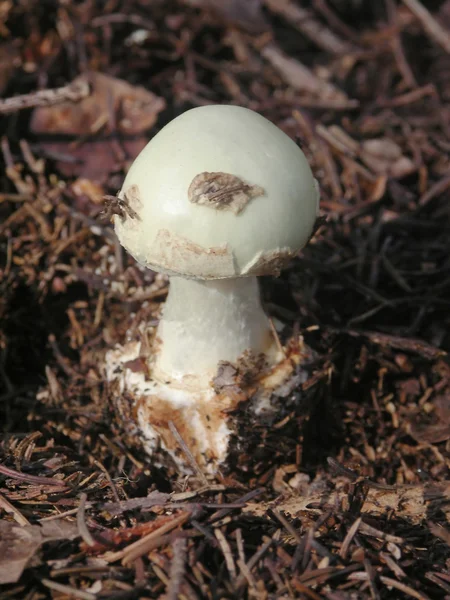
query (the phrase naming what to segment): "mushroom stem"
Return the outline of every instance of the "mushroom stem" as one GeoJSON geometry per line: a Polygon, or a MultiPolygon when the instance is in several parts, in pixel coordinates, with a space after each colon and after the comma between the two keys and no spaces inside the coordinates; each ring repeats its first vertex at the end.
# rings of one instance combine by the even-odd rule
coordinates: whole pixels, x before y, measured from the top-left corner
{"type": "Polygon", "coordinates": [[[249,351],[257,355],[264,352],[270,364],[278,358],[276,345],[268,319],[261,305],[259,285],[256,277],[201,281],[171,276],[169,293],[157,333],[159,345],[154,367],[154,376],[161,380],[170,381],[183,381],[183,386],[192,378],[194,386],[207,387],[217,372],[219,361],[236,362],[245,351],[249,351]]]}

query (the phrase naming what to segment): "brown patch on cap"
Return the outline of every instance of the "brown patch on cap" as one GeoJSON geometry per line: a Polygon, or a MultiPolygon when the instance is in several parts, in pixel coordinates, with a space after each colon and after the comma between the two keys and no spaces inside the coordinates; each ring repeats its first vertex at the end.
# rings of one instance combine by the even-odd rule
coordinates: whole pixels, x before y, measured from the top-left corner
{"type": "Polygon", "coordinates": [[[160,229],[152,245],[148,262],[178,274],[207,279],[225,278],[235,276],[235,271],[233,254],[226,245],[208,248],[198,245],[186,238],[172,233],[165,229],[160,229]]]}
{"type": "Polygon", "coordinates": [[[139,218],[139,215],[135,211],[142,209],[142,204],[140,192],[139,187],[135,184],[133,184],[125,191],[121,193],[122,197],[126,200],[128,204],[134,211],[135,216],[132,218],[139,218]]]}
{"type": "Polygon", "coordinates": [[[247,184],[239,178],[233,175],[221,172],[202,172],[194,177],[188,189],[188,197],[190,202],[220,210],[228,210],[237,215],[242,211],[250,200],[254,198],[265,194],[264,190],[261,186],[247,184]]]}
{"type": "Polygon", "coordinates": [[[280,248],[272,251],[259,253],[246,265],[242,271],[242,275],[250,275],[254,276],[267,275],[279,275],[281,272],[298,253],[288,248],[280,248]]]}
{"type": "Polygon", "coordinates": [[[108,195],[104,196],[105,205],[104,216],[117,215],[123,223],[129,219],[140,221],[141,219],[137,211],[142,208],[142,203],[140,197],[139,189],[137,185],[131,185],[125,192],[121,190],[116,197],[108,195]]]}

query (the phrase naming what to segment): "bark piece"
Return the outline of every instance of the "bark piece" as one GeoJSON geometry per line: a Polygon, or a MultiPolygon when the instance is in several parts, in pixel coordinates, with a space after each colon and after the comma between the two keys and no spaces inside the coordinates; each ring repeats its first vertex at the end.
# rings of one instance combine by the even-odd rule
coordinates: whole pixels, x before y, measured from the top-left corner
{"type": "MultiPolygon", "coordinates": [[[[380,517],[394,514],[395,518],[404,519],[413,524],[418,524],[432,517],[436,513],[444,514],[448,521],[450,514],[449,504],[450,494],[450,486],[448,482],[425,485],[401,486],[394,488],[387,488],[369,487],[361,508],[361,516],[380,517]]],[[[337,506],[345,506],[348,501],[348,492],[343,489],[336,489],[311,493],[309,496],[299,496],[291,497],[277,503],[277,510],[294,518],[304,515],[319,515],[328,509],[333,509],[337,506]]],[[[248,504],[245,511],[257,517],[264,517],[267,511],[272,506],[268,503],[248,504]]]]}

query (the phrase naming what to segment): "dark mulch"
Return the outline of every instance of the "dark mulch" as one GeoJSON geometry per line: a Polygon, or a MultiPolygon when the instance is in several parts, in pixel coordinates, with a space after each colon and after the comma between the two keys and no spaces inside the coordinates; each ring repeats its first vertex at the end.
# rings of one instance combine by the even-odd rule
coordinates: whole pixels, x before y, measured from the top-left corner
{"type": "Polygon", "coordinates": [[[36,599],[231,598],[298,598],[340,600],[363,598],[450,598],[450,484],[446,483],[450,456],[450,367],[446,353],[450,345],[450,56],[450,1],[326,0],[299,3],[285,0],[166,0],[0,2],[0,113],[2,170],[0,176],[0,379],[1,385],[0,506],[0,598],[36,599]],[[245,452],[209,484],[152,466],[138,448],[126,444],[108,403],[100,369],[103,353],[143,319],[154,319],[167,291],[167,280],[141,268],[118,246],[103,207],[103,196],[117,193],[128,165],[149,138],[182,110],[209,103],[236,103],[261,112],[299,142],[310,160],[322,190],[322,209],[327,220],[298,260],[278,279],[263,279],[263,291],[269,312],[290,330],[298,325],[318,357],[309,379],[292,395],[314,407],[306,423],[296,405],[271,427],[256,427],[245,452]]]}

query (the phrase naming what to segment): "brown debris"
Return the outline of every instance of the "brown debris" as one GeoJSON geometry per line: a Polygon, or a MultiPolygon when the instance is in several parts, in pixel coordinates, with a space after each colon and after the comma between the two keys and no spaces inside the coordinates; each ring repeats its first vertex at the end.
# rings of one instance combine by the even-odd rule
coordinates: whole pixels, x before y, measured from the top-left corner
{"type": "MultiPolygon", "coordinates": [[[[450,486],[446,483],[436,484],[398,487],[393,489],[384,489],[376,487],[368,487],[359,508],[362,518],[375,517],[381,517],[391,512],[397,519],[401,519],[414,524],[418,524],[429,518],[432,512],[443,512],[446,520],[450,522],[450,486]]],[[[294,497],[276,502],[276,509],[294,518],[304,515],[318,515],[337,506],[345,505],[348,501],[348,492],[341,488],[334,490],[311,494],[305,497],[294,497]]],[[[372,529],[363,521],[358,524],[359,531],[363,531],[367,534],[394,541],[386,532],[372,529]]],[[[248,504],[245,510],[256,516],[264,516],[270,508],[270,504],[248,504]]]]}
{"type": "Polygon", "coordinates": [[[56,107],[47,108],[42,107],[34,111],[31,126],[32,131],[37,134],[60,134],[82,136],[92,135],[96,130],[96,125],[100,119],[106,119],[105,123],[111,125],[110,120],[118,121],[115,125],[120,133],[136,135],[152,127],[156,120],[157,115],[164,107],[164,101],[142,87],[133,87],[125,81],[96,72],[92,72],[75,81],[79,85],[88,81],[92,89],[91,94],[77,104],[64,103],[56,107]]]}
{"type": "Polygon", "coordinates": [[[49,523],[44,523],[41,525],[32,525],[20,526],[16,524],[5,521],[0,521],[0,556],[2,557],[0,563],[0,585],[17,582],[20,578],[29,561],[35,559],[37,551],[42,544],[53,541],[68,540],[73,539],[77,537],[77,529],[73,524],[65,522],[49,523]]]}
{"type": "Polygon", "coordinates": [[[395,142],[387,138],[379,138],[375,139],[365,140],[362,144],[361,158],[372,170],[378,174],[386,174],[396,178],[400,178],[409,174],[415,170],[415,166],[412,160],[407,157],[403,156],[401,149],[395,142]]]}
{"type": "Polygon", "coordinates": [[[121,501],[119,503],[113,502],[104,504],[103,508],[113,515],[118,515],[127,510],[144,509],[152,508],[154,506],[162,506],[170,499],[170,495],[156,491],[152,491],[146,498],[137,498],[121,501]]]}
{"type": "Polygon", "coordinates": [[[165,106],[164,100],[142,87],[132,86],[125,81],[95,72],[91,72],[74,81],[73,86],[90,86],[91,90],[90,95],[80,96],[77,103],[64,101],[62,94],[57,95],[58,104],[52,107],[42,106],[34,110],[31,121],[31,129],[39,138],[40,145],[49,155],[58,159],[60,154],[70,156],[70,161],[59,161],[59,169],[68,175],[77,175],[97,181],[104,181],[110,171],[115,170],[120,163],[134,158],[146,144],[148,140],[144,133],[155,124],[158,114],[165,106]],[[113,138],[117,134],[122,135],[122,143],[119,147],[113,138]],[[55,136],[64,136],[61,141],[55,141],[55,136]],[[100,139],[95,139],[98,133],[102,134],[100,139]],[[72,141],[67,141],[68,136],[72,136],[72,141]]]}
{"type": "Polygon", "coordinates": [[[339,55],[344,55],[354,51],[353,46],[340,37],[335,33],[326,27],[318,20],[313,11],[299,6],[291,0],[264,0],[265,5],[273,12],[283,17],[314,43],[325,51],[339,55]]]}
{"type": "MultiPolygon", "coordinates": [[[[449,558],[449,304],[450,66],[448,48],[449,2],[403,1],[370,4],[348,0],[281,1],[189,0],[169,2],[110,2],[107,15],[96,2],[0,2],[0,85],[3,106],[30,106],[49,97],[59,103],[2,114],[0,216],[0,541],[1,598],[188,598],[301,598],[336,600],[359,598],[443,598],[450,595],[449,558]],[[103,195],[117,197],[131,159],[163,125],[186,109],[212,103],[239,104],[258,111],[298,141],[310,161],[321,188],[321,211],[328,221],[280,277],[262,280],[264,301],[282,344],[301,332],[313,353],[307,374],[300,372],[256,421],[238,394],[245,373],[224,364],[216,379],[217,391],[239,403],[228,416],[238,426],[229,462],[207,486],[197,472],[183,478],[173,465],[156,466],[140,451],[136,431],[123,432],[124,424],[133,422],[128,398],[104,384],[102,370],[104,351],[137,337],[143,322],[154,330],[167,292],[167,278],[142,267],[122,250],[110,226],[100,215],[103,195]],[[86,98],[64,103],[53,93],[81,79],[89,81],[86,98]],[[111,411],[108,398],[113,395],[121,400],[121,410],[111,411]]],[[[173,413],[166,414],[187,446],[190,438],[173,413]]],[[[146,345],[131,369],[143,369],[146,345]]],[[[128,227],[138,222],[124,206],[128,227]]],[[[130,197],[128,204],[139,215],[139,207],[130,197]]]]}
{"type": "Polygon", "coordinates": [[[403,2],[421,23],[426,31],[434,41],[436,41],[446,52],[450,54],[450,32],[445,29],[431,14],[423,4],[418,0],[402,0],[403,2]]]}
{"type": "Polygon", "coordinates": [[[446,441],[450,439],[450,392],[446,391],[446,393],[436,396],[432,401],[427,404],[427,411],[430,415],[430,423],[421,422],[413,418],[408,429],[413,438],[420,443],[431,444],[438,444],[446,441]]]}
{"type": "Polygon", "coordinates": [[[295,90],[313,95],[324,100],[328,100],[332,104],[350,107],[356,104],[349,100],[347,95],[333,85],[321,79],[299,61],[293,58],[289,57],[280,49],[273,44],[269,44],[261,50],[262,56],[278,71],[285,82],[295,90]]]}
{"type": "Polygon", "coordinates": [[[398,336],[369,331],[345,330],[347,331],[342,331],[353,337],[364,337],[368,339],[373,343],[410,352],[415,353],[427,359],[436,359],[446,355],[446,352],[439,348],[437,348],[419,339],[409,338],[405,338],[398,336]]]}
{"type": "Polygon", "coordinates": [[[8,86],[10,79],[21,63],[19,49],[16,45],[6,41],[0,44],[0,94],[3,95],[8,86]]]}
{"type": "Polygon", "coordinates": [[[70,103],[77,103],[87,98],[90,93],[89,80],[85,77],[79,77],[71,83],[61,88],[37,91],[36,92],[0,100],[0,114],[6,114],[29,108],[46,107],[62,104],[66,106],[70,103]]]}
{"type": "Polygon", "coordinates": [[[141,220],[138,213],[134,208],[141,208],[142,204],[140,198],[139,189],[137,185],[133,185],[124,192],[120,192],[118,196],[112,196],[108,195],[104,196],[105,208],[102,214],[105,219],[110,218],[114,215],[116,215],[123,221],[128,218],[132,220],[141,220]]]}
{"type": "Polygon", "coordinates": [[[247,184],[237,177],[230,174],[218,172],[204,172],[195,176],[190,185],[188,191],[188,199],[192,203],[213,208],[217,210],[230,210],[236,215],[240,214],[251,199],[261,196],[265,194],[264,189],[257,185],[251,185],[247,184]]]}
{"type": "Polygon", "coordinates": [[[186,4],[190,6],[211,9],[219,18],[222,23],[224,22],[230,25],[240,27],[251,33],[261,33],[270,28],[264,16],[261,7],[261,0],[246,0],[246,3],[239,0],[181,0],[186,4]]]}

